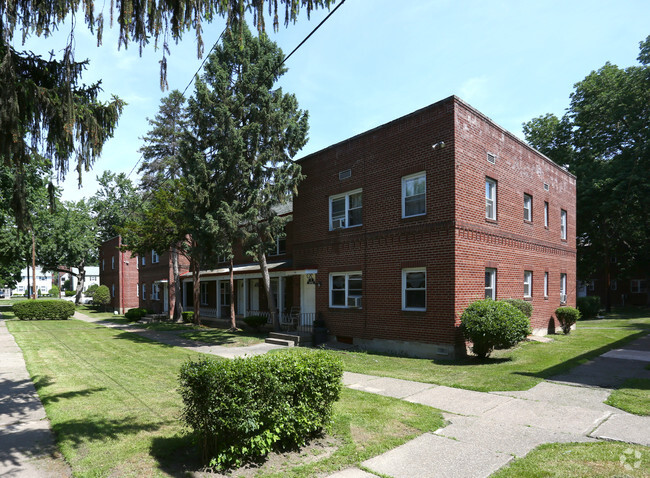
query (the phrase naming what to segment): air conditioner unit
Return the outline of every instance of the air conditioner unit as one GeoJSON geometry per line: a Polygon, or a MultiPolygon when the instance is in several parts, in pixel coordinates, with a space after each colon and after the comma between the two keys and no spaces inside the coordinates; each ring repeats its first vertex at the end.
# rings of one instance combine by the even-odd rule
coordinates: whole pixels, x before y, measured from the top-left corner
{"type": "Polygon", "coordinates": [[[566,303],[567,301],[567,295],[565,294],[561,294],[561,303],[566,303]]]}
{"type": "Polygon", "coordinates": [[[361,301],[362,297],[348,297],[348,307],[355,308],[361,308],[361,301]]]}
{"type": "Polygon", "coordinates": [[[345,228],[345,218],[338,218],[332,220],[332,229],[336,229],[345,228]]]}

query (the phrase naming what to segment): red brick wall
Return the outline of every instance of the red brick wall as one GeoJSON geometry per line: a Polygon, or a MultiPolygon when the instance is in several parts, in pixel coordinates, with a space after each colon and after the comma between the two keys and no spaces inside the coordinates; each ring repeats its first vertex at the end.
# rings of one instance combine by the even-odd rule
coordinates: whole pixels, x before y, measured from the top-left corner
{"type": "Polygon", "coordinates": [[[124,253],[120,252],[119,248],[122,244],[121,237],[117,236],[101,244],[99,254],[100,280],[100,285],[106,285],[112,293],[114,287],[114,296],[111,297],[111,302],[110,307],[121,313],[131,308],[138,307],[137,286],[138,279],[137,258],[128,252],[124,253]]]}
{"type": "MultiPolygon", "coordinates": [[[[146,264],[142,265],[142,257],[138,257],[139,265],[139,275],[138,279],[140,294],[140,299],[139,306],[145,308],[152,310],[156,313],[162,313],[164,304],[164,284],[159,282],[159,300],[152,299],[153,284],[158,281],[167,281],[168,301],[168,312],[172,315],[175,303],[175,293],[173,277],[173,271],[171,259],[171,253],[167,251],[159,254],[159,261],[156,263],[152,263],[152,255],[150,250],[144,256],[146,264]],[[146,284],[146,297],[142,297],[142,284],[146,284]]],[[[179,253],[179,269],[181,274],[189,271],[189,260],[179,253]]]]}

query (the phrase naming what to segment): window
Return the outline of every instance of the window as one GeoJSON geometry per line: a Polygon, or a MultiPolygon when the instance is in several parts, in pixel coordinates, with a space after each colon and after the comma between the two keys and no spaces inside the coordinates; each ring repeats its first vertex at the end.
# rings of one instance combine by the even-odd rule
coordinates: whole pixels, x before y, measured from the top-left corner
{"type": "Polygon", "coordinates": [[[200,284],[200,304],[203,305],[207,305],[208,303],[208,284],[204,282],[200,284]]]}
{"type": "Polygon", "coordinates": [[[362,288],[362,276],[360,272],[347,272],[345,273],[334,273],[330,274],[330,307],[357,308],[361,308],[362,288]]]}
{"type": "Polygon", "coordinates": [[[111,265],[112,269],[115,269],[115,259],[114,255],[111,259],[111,265]]]}
{"type": "Polygon", "coordinates": [[[152,288],[151,299],[154,300],[159,300],[159,288],[160,288],[159,284],[155,283],[152,284],[152,288]]]}
{"type": "Polygon", "coordinates": [[[489,178],[486,178],[485,186],[486,208],[486,219],[496,220],[497,216],[497,204],[496,200],[497,190],[497,182],[489,178]]]}
{"type": "Polygon", "coordinates": [[[142,257],[141,265],[144,266],[146,265],[146,260],[144,254],[142,257]]]}
{"type": "Polygon", "coordinates": [[[496,269],[492,268],[485,268],[485,299],[491,299],[496,300],[496,269]]]}
{"type": "MultiPolygon", "coordinates": [[[[222,307],[229,306],[230,304],[230,286],[229,282],[220,282],[220,298],[221,302],[220,302],[222,307]]],[[[277,307],[277,303],[276,301],[276,305],[277,307]]]]}
{"type": "Polygon", "coordinates": [[[528,297],[526,298],[532,297],[532,285],[533,275],[532,271],[524,271],[524,297],[528,297]]]}
{"type": "Polygon", "coordinates": [[[273,256],[281,255],[286,253],[286,235],[281,236],[276,238],[275,245],[270,248],[268,255],[273,256]]]}
{"type": "Polygon", "coordinates": [[[115,298],[115,286],[114,283],[111,287],[111,297],[115,298]]]}
{"type": "Polygon", "coordinates": [[[528,194],[524,194],[524,220],[527,221],[532,221],[532,196],[528,194]]]}
{"type": "Polygon", "coordinates": [[[139,284],[136,284],[136,297],[139,297],[140,295],[140,288],[139,284]]]}
{"type": "Polygon", "coordinates": [[[142,299],[145,300],[146,300],[146,284],[142,284],[142,299]]]}
{"type": "Polygon", "coordinates": [[[565,210],[561,210],[561,219],[560,223],[561,233],[561,239],[566,240],[567,238],[567,213],[565,210]]]}
{"type": "Polygon", "coordinates": [[[105,261],[106,260],[102,259],[102,271],[106,270],[105,269],[105,261]]]}
{"type": "Polygon", "coordinates": [[[229,262],[228,257],[227,255],[219,255],[218,258],[218,262],[220,263],[225,262],[229,262]]]}
{"type": "Polygon", "coordinates": [[[549,274],[550,273],[546,272],[544,274],[544,297],[548,297],[548,288],[549,274]]]}
{"type": "Polygon", "coordinates": [[[152,259],[151,262],[152,264],[160,262],[159,261],[159,256],[153,249],[151,252],[152,259]]]}
{"type": "Polygon", "coordinates": [[[549,203],[545,201],[544,204],[544,227],[547,228],[548,228],[549,224],[549,203]]]}
{"type": "Polygon", "coordinates": [[[488,152],[487,155],[487,161],[492,164],[495,164],[496,160],[496,155],[488,152]]]}
{"type": "Polygon", "coordinates": [[[560,277],[561,281],[560,282],[560,292],[561,298],[560,296],[561,303],[566,303],[567,301],[567,274],[561,272],[560,277]]]}
{"type": "Polygon", "coordinates": [[[402,218],[422,215],[426,214],[426,174],[422,172],[410,176],[402,177],[402,218]]]}
{"type": "Polygon", "coordinates": [[[330,197],[330,230],[360,226],[362,223],[362,190],[358,190],[339,195],[330,197]]]}
{"type": "Polygon", "coordinates": [[[610,282],[610,290],[615,291],[617,290],[617,281],[616,279],[612,279],[610,282]]]}
{"type": "Polygon", "coordinates": [[[403,310],[417,310],[422,311],[426,310],[426,269],[422,268],[415,269],[404,269],[402,272],[402,304],[403,310]]]}
{"type": "Polygon", "coordinates": [[[630,289],[631,289],[631,293],[647,293],[647,284],[646,280],[642,280],[636,279],[638,280],[631,280],[630,289]]]}

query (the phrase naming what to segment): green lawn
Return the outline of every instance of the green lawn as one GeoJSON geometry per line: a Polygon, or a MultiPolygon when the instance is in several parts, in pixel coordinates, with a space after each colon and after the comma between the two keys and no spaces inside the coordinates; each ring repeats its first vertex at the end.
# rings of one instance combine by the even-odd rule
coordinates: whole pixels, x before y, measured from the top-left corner
{"type": "Polygon", "coordinates": [[[361,352],[336,352],[343,360],[346,371],[391,377],[480,391],[526,390],[545,379],[583,363],[613,348],[617,348],[630,341],[650,332],[650,314],[648,310],[637,311],[621,314],[611,314],[607,319],[584,321],[579,321],[577,330],[568,335],[554,335],[551,343],[524,342],[512,349],[495,351],[489,359],[481,360],[471,357],[455,361],[429,360],[390,356],[361,352]]]}
{"type": "MultiPolygon", "coordinates": [[[[178,476],[198,468],[197,457],[190,434],[180,423],[181,400],[177,390],[179,366],[189,358],[197,359],[199,354],[183,349],[152,342],[135,334],[75,320],[61,321],[7,321],[8,327],[23,351],[28,367],[55,433],[58,445],[76,476],[178,476]]],[[[328,473],[349,466],[358,465],[361,461],[399,445],[424,432],[438,429],[443,423],[440,413],[427,407],[346,389],[337,405],[330,437],[333,449],[327,452],[315,449],[304,454],[297,453],[291,460],[279,459],[277,465],[260,468],[258,476],[312,476],[317,473],[328,473]]]]}
{"type": "Polygon", "coordinates": [[[248,331],[230,332],[224,329],[207,328],[203,327],[180,335],[182,337],[187,339],[194,340],[211,345],[232,346],[232,347],[253,345],[263,343],[268,334],[253,333],[248,331]]]}
{"type": "Polygon", "coordinates": [[[650,462],[650,448],[642,446],[608,442],[586,444],[582,443],[557,444],[548,444],[542,445],[529,453],[526,457],[516,460],[509,466],[504,468],[491,476],[491,478],[536,478],[540,477],[557,478],[574,478],[649,477],[650,462]]]}
{"type": "Polygon", "coordinates": [[[634,414],[641,415],[650,416],[650,379],[637,378],[639,379],[628,379],[616,390],[609,396],[605,403],[634,414]]]}

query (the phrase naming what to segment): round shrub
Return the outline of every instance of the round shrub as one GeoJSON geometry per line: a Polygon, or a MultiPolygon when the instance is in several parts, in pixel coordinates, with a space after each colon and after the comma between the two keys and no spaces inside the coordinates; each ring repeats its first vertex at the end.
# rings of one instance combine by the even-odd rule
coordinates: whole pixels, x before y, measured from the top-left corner
{"type": "Polygon", "coordinates": [[[65,296],[67,297],[71,297],[76,295],[76,291],[66,290],[65,292],[65,296]]]}
{"type": "Polygon", "coordinates": [[[584,297],[577,297],[577,309],[580,311],[580,315],[583,319],[587,319],[596,317],[600,309],[601,303],[599,296],[588,296],[584,297]]]}
{"type": "Polygon", "coordinates": [[[192,311],[183,311],[182,314],[182,318],[184,323],[192,323],[194,320],[194,312],[192,311]]]}
{"type": "Polygon", "coordinates": [[[507,298],[500,301],[508,303],[512,305],[518,309],[528,318],[532,317],[533,307],[532,302],[521,299],[517,299],[507,298]]]}
{"type": "Polygon", "coordinates": [[[475,301],[467,307],[461,316],[461,327],[464,337],[472,342],[472,351],[480,358],[488,357],[495,348],[509,348],[521,341],[530,333],[530,323],[527,317],[519,309],[504,301],[496,301],[489,299],[475,301]]]}
{"type": "Polygon", "coordinates": [[[75,311],[75,306],[72,302],[61,300],[29,300],[16,303],[12,308],[15,315],[21,320],[62,320],[67,319],[73,315],[75,311]]]}
{"type": "Polygon", "coordinates": [[[57,286],[53,286],[49,291],[49,295],[56,298],[59,298],[60,294],[59,288],[57,286]]]}
{"type": "Polygon", "coordinates": [[[104,285],[100,285],[97,289],[93,295],[93,304],[105,308],[111,301],[110,292],[108,287],[104,285]]]}
{"type": "Polygon", "coordinates": [[[98,284],[93,284],[89,286],[84,293],[85,296],[88,297],[92,298],[95,292],[99,286],[98,284]]]}
{"type": "Polygon", "coordinates": [[[255,329],[258,329],[267,323],[267,318],[263,316],[257,315],[253,315],[255,316],[249,316],[244,318],[243,320],[246,325],[255,329]]]}
{"type": "Polygon", "coordinates": [[[128,310],[125,314],[125,318],[130,321],[137,321],[144,317],[147,313],[146,309],[140,308],[133,308],[128,310]]]}
{"type": "Polygon", "coordinates": [[[562,327],[564,334],[569,334],[572,326],[577,322],[581,315],[579,310],[573,307],[566,306],[557,308],[555,312],[556,316],[562,327]]]}

